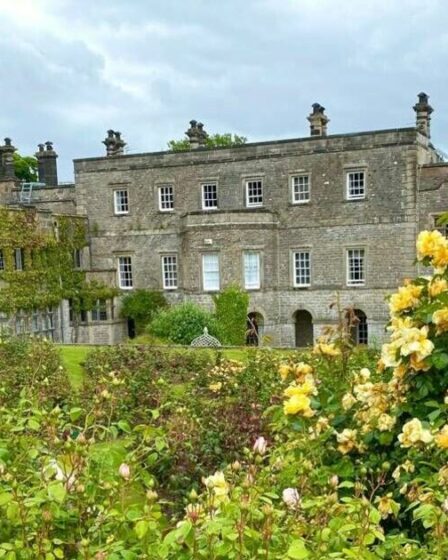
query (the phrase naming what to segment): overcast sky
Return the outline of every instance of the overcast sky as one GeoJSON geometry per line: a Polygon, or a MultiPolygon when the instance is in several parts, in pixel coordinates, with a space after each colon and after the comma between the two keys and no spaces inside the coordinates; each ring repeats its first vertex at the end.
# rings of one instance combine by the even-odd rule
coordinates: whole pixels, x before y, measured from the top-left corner
{"type": "Polygon", "coordinates": [[[192,118],[203,121],[208,132],[233,132],[247,136],[250,141],[309,136],[307,116],[314,101],[323,104],[330,119],[329,134],[414,125],[413,107],[418,91],[428,92],[433,107],[432,136],[434,144],[448,152],[448,6],[445,0],[0,0],[0,138],[10,136],[23,154],[32,154],[40,141],[53,140],[59,155],[60,180],[72,180],[72,158],[103,155],[106,129],[121,130],[130,153],[165,149],[169,139],[182,137],[192,118]]]}

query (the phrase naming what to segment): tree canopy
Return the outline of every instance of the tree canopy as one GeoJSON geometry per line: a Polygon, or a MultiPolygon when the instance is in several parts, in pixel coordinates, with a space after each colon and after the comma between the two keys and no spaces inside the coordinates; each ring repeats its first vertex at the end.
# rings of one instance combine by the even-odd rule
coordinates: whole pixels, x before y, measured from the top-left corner
{"type": "Polygon", "coordinates": [[[15,152],[13,157],[14,161],[14,165],[15,173],[16,177],[22,181],[27,182],[36,182],[38,179],[37,168],[38,170],[38,163],[36,158],[32,156],[23,156],[15,152]]]}
{"type": "MultiPolygon", "coordinates": [[[[247,138],[236,134],[228,133],[221,134],[217,133],[207,137],[206,140],[205,147],[210,149],[220,147],[232,147],[242,145],[247,142],[247,138]]],[[[168,148],[172,151],[176,152],[187,151],[191,150],[189,138],[185,138],[178,140],[170,140],[168,143],[168,148]]]]}

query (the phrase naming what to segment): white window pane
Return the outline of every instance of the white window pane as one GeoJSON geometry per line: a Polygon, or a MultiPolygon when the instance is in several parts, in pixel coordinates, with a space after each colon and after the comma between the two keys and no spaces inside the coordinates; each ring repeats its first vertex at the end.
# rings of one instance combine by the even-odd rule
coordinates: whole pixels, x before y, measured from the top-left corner
{"type": "Polygon", "coordinates": [[[174,190],[172,185],[165,186],[159,187],[159,209],[162,211],[168,211],[174,209],[174,190]]]}
{"type": "Polygon", "coordinates": [[[202,205],[203,209],[213,209],[218,207],[217,189],[217,185],[213,183],[208,184],[202,184],[202,205]]]}
{"type": "Polygon", "coordinates": [[[310,198],[310,183],[308,174],[299,176],[292,177],[293,201],[295,203],[299,203],[308,202],[310,198]]]}
{"type": "Polygon", "coordinates": [[[252,180],[246,182],[246,206],[262,206],[263,202],[263,186],[261,180],[252,180]]]}
{"type": "Polygon", "coordinates": [[[359,199],[365,197],[365,175],[364,171],[356,171],[347,173],[347,199],[359,199]]]}
{"type": "Polygon", "coordinates": [[[310,251],[299,251],[294,253],[294,286],[309,286],[311,282],[310,257],[310,251]]]}
{"type": "Polygon", "coordinates": [[[120,288],[125,289],[131,289],[133,286],[132,268],[132,264],[131,257],[127,256],[122,256],[124,257],[119,257],[119,284],[120,288]]]}
{"type": "Polygon", "coordinates": [[[173,255],[162,257],[162,265],[163,281],[163,285],[164,289],[173,289],[177,288],[178,277],[177,268],[177,256],[173,255]]]}
{"type": "Polygon", "coordinates": [[[219,270],[219,258],[218,254],[208,254],[203,256],[203,286],[205,291],[214,291],[219,290],[220,285],[219,270]]]}
{"type": "Polygon", "coordinates": [[[364,249],[349,249],[347,252],[347,285],[363,285],[365,282],[364,249]]]}
{"type": "Polygon", "coordinates": [[[245,252],[244,255],[244,267],[245,289],[256,289],[260,288],[260,257],[259,253],[253,252],[245,252]]]}
{"type": "Polygon", "coordinates": [[[127,190],[118,190],[114,192],[114,196],[115,214],[124,214],[128,213],[129,209],[128,192],[127,190]]]}

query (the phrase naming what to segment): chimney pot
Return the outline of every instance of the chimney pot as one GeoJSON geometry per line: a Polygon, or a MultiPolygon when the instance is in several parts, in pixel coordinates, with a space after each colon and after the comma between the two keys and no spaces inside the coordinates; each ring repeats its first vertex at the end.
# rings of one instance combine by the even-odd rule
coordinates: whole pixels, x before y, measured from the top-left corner
{"type": "Polygon", "coordinates": [[[327,136],[327,125],[330,119],[324,114],[325,108],[317,102],[312,105],[312,113],[306,118],[310,123],[310,132],[311,136],[327,136]]]}

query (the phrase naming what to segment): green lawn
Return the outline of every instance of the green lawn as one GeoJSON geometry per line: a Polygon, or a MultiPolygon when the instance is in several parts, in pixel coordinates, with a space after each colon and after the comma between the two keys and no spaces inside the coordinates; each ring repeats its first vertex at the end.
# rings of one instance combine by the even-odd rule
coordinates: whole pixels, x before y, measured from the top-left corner
{"type": "Polygon", "coordinates": [[[93,350],[94,347],[73,345],[59,345],[60,351],[61,351],[62,361],[67,370],[70,381],[74,389],[79,388],[82,382],[84,376],[84,372],[82,364],[84,361],[88,353],[93,350]]]}

